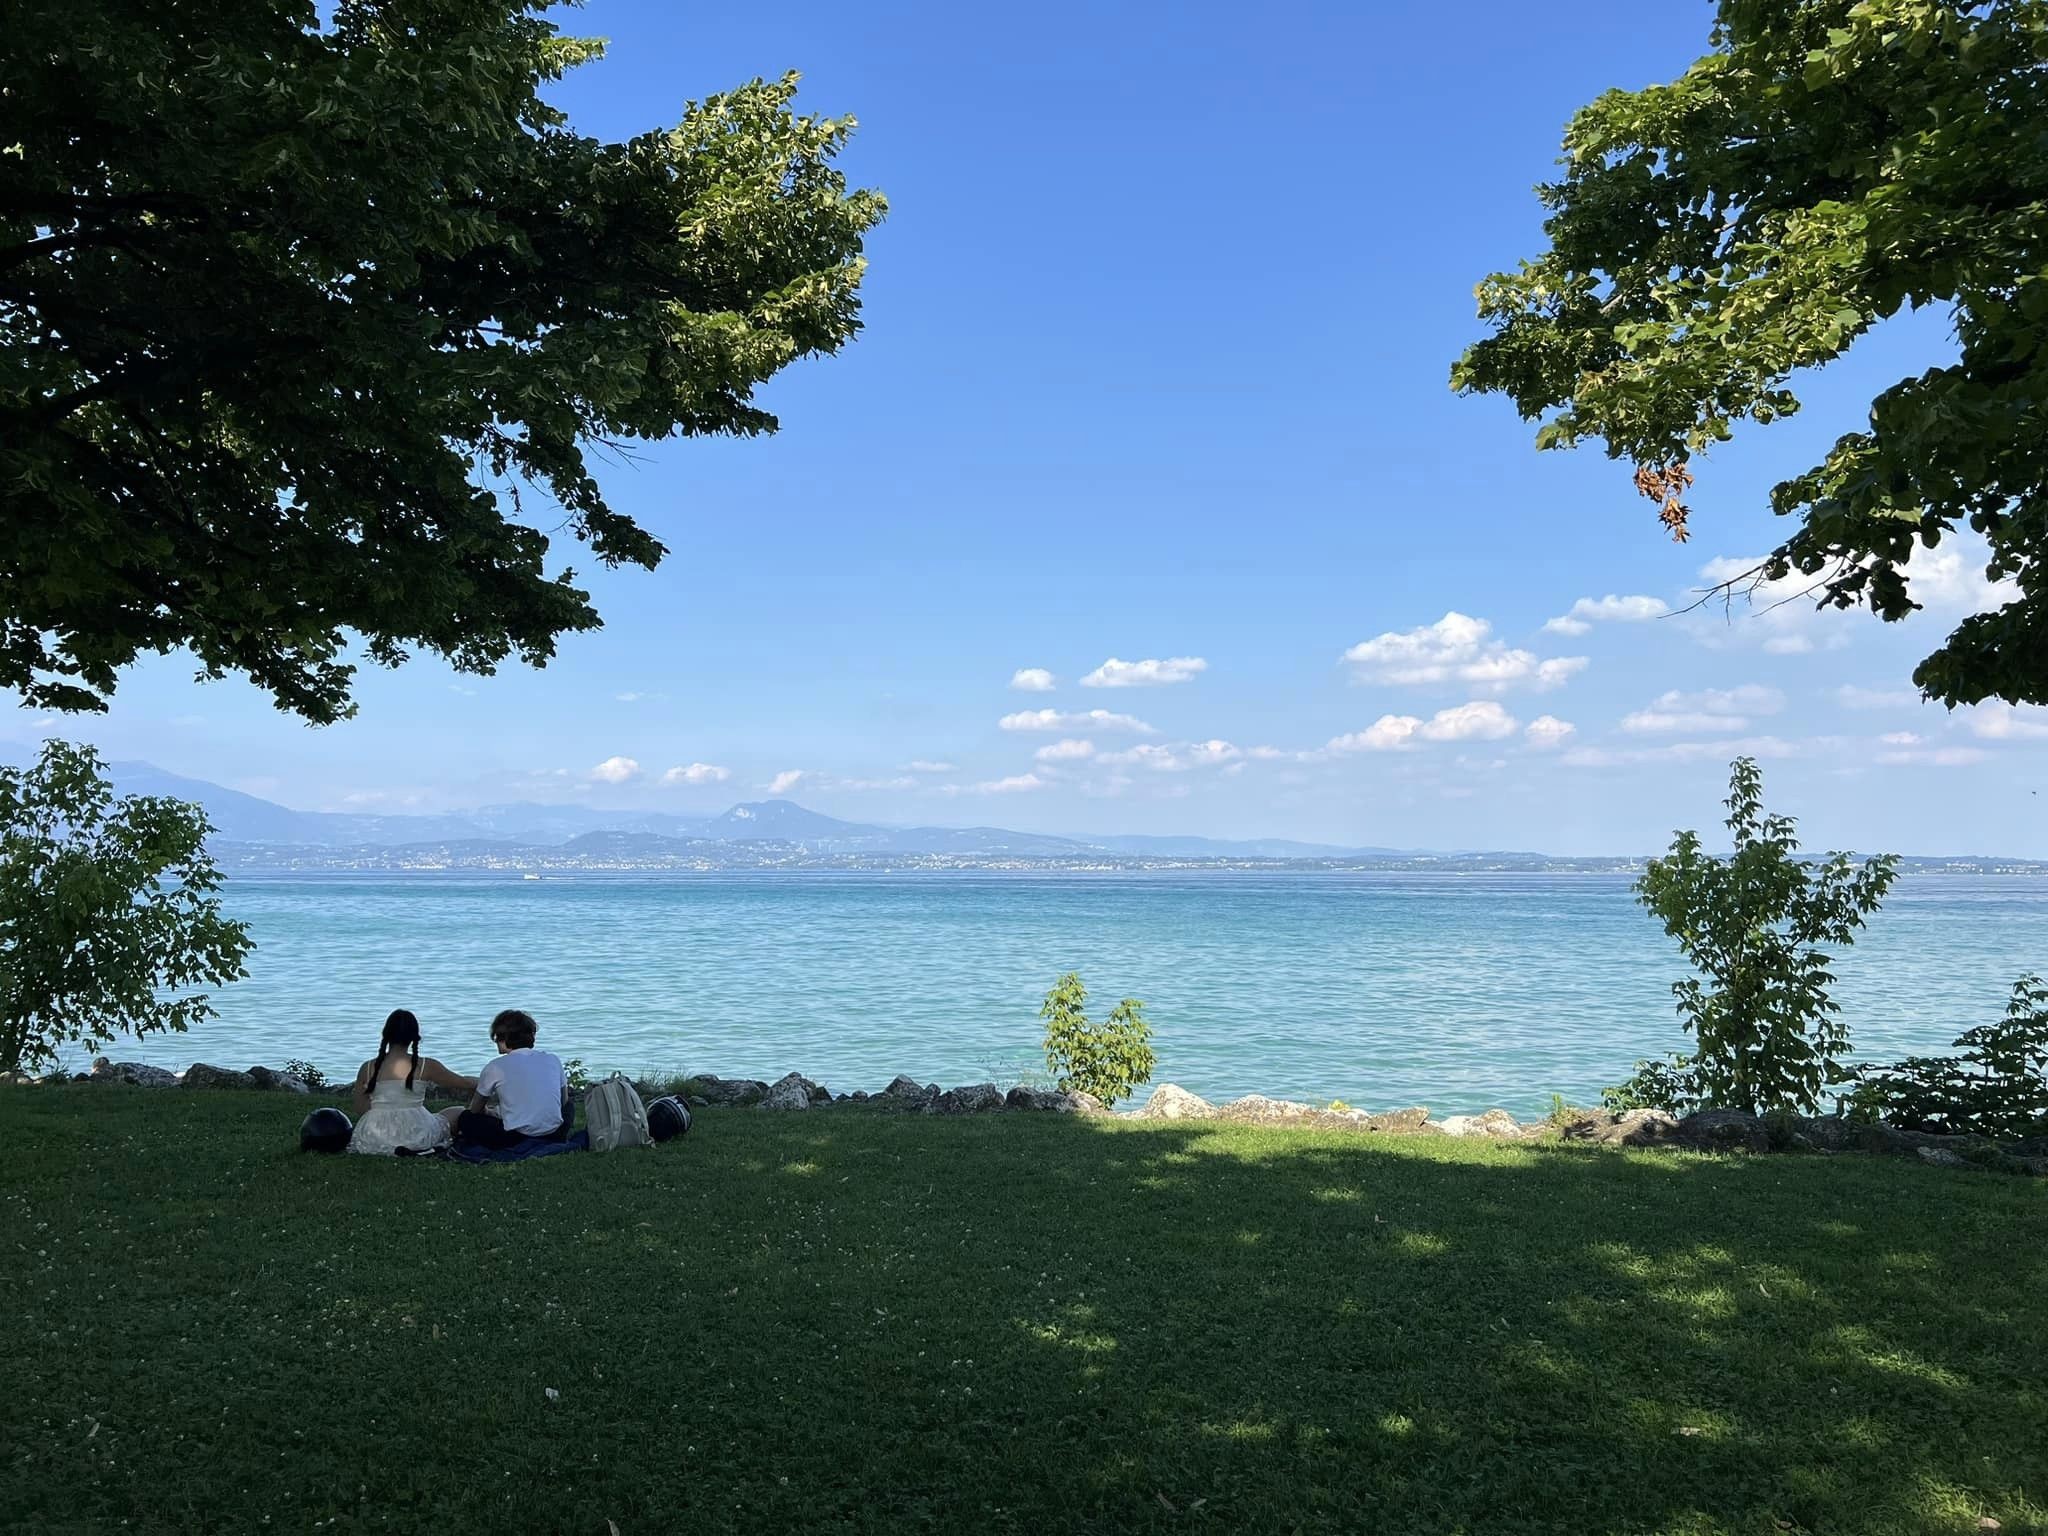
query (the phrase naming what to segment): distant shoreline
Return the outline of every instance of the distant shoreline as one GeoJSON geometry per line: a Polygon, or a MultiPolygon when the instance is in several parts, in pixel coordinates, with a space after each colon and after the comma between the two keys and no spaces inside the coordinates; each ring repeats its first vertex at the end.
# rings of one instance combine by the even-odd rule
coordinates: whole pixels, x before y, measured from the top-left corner
{"type": "MultiPolygon", "coordinates": [[[[813,853],[798,845],[722,844],[717,853],[650,848],[594,854],[536,845],[447,846],[437,844],[338,848],[220,842],[212,848],[221,868],[232,873],[481,874],[556,876],[583,874],[882,873],[1127,874],[1136,873],[1220,873],[1316,876],[1358,874],[1545,875],[1636,875],[1650,857],[1579,858],[1507,853],[1446,854],[1441,856],[1276,859],[1102,854],[1087,857],[974,854],[879,854],[813,853]]],[[[1968,856],[1903,858],[1901,867],[1907,874],[2048,878],[2048,861],[1968,856]]]]}

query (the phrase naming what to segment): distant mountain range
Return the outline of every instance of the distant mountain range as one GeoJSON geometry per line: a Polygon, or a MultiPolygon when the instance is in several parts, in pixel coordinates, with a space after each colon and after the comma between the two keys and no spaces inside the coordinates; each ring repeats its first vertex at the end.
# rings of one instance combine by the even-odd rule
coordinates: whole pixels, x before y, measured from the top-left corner
{"type": "MultiPolygon", "coordinates": [[[[1131,835],[1082,839],[983,827],[889,827],[837,820],[783,799],[744,803],[709,817],[525,803],[490,806],[463,814],[383,815],[301,811],[205,781],[181,777],[142,762],[121,762],[109,770],[120,793],[170,796],[202,805],[215,826],[214,853],[225,866],[247,869],[571,871],[796,868],[1152,868],[1212,865],[1245,867],[1284,866],[1351,870],[1613,872],[1640,868],[1641,858],[1563,857],[1521,852],[1434,852],[1314,844],[1282,839],[1239,840],[1131,835]]],[[[2048,874],[2048,862],[1964,856],[1906,860],[1921,869],[2048,874]]]]}
{"type": "Polygon", "coordinates": [[[175,775],[144,762],[118,762],[109,771],[121,793],[169,796],[202,804],[215,827],[217,842],[307,848],[383,848],[446,843],[513,844],[543,848],[616,849],[625,834],[688,843],[773,843],[820,855],[930,855],[1073,858],[1107,853],[1149,858],[1291,859],[1393,854],[1393,849],[1337,847],[1277,839],[1232,841],[1197,837],[1125,836],[1083,839],[981,827],[889,827],[838,820],[782,799],[739,804],[714,817],[525,803],[488,806],[463,814],[387,815],[301,811],[212,783],[175,775]]]}

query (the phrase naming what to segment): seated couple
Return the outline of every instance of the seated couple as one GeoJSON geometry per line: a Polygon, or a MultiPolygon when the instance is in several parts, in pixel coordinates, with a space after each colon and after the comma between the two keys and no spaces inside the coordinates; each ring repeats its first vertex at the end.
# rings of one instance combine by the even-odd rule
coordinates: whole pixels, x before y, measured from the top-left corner
{"type": "Polygon", "coordinates": [[[413,1012],[399,1008],[386,1019],[377,1056],[363,1063],[354,1084],[355,1127],[349,1152],[380,1155],[418,1154],[450,1144],[498,1149],[531,1138],[559,1140],[569,1136],[574,1110],[563,1061],[552,1053],[535,1049],[536,1022],[521,1010],[503,1010],[492,1021],[490,1034],[499,1054],[475,1078],[467,1077],[420,1053],[420,1027],[413,1012]],[[428,1083],[469,1098],[467,1105],[434,1112],[424,1107],[428,1083]]]}

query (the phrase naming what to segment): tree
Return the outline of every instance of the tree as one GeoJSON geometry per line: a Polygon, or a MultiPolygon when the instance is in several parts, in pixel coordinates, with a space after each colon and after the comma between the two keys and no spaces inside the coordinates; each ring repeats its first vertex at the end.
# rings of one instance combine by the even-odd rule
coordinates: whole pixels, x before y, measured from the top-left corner
{"type": "Polygon", "coordinates": [[[1756,581],[1811,578],[1806,592],[1823,607],[1865,604],[1886,621],[1914,611],[1908,558],[1967,525],[1989,542],[1988,576],[2010,580],[2016,594],[1998,610],[1967,617],[1913,674],[1923,692],[1952,706],[1991,698],[2048,703],[2048,387],[2048,5],[2041,0],[1721,0],[1710,52],[1671,84],[1604,94],[1570,121],[1559,180],[1542,187],[1549,250],[1478,285],[1479,313],[1493,328],[1452,370],[1457,390],[1506,393],[1527,420],[1545,416],[1539,449],[1602,440],[1610,457],[1634,460],[1637,484],[1678,539],[1687,537],[1689,463],[1747,418],[1764,424],[1798,410],[1790,375],[1836,358],[1876,323],[1909,306],[1948,305],[1961,357],[1890,386],[1873,401],[1867,429],[1842,436],[1818,466],[1773,488],[1773,510],[1800,523],[1752,574],[1756,581]]]}
{"type": "Polygon", "coordinates": [[[1651,860],[1635,888],[1639,901],[1657,917],[1707,983],[1689,977],[1672,986],[1681,1018],[1697,1044],[1690,1066],[1700,1099],[1712,1106],[1756,1112],[1768,1109],[1812,1110],[1823,1087],[1846,1080],[1847,1031],[1829,991],[1835,979],[1821,945],[1848,946],[1899,872],[1897,855],[1879,855],[1860,864],[1838,852],[1817,866],[1798,858],[1793,819],[1762,811],[1762,775],[1753,758],[1732,763],[1727,825],[1733,836],[1733,852],[1726,860],[1704,853],[1697,832],[1678,832],[1666,858],[1651,860]]]}
{"type": "Polygon", "coordinates": [[[165,797],[130,797],[115,803],[96,752],[50,740],[32,768],[0,768],[0,1073],[50,1063],[61,1045],[75,1042],[95,1051],[120,1034],[179,1031],[214,1014],[208,995],[190,989],[240,979],[251,944],[245,925],[222,916],[217,894],[222,880],[203,845],[210,828],[199,807],[165,797]]]}
{"type": "Polygon", "coordinates": [[[322,723],[350,714],[352,636],[384,666],[425,649],[472,673],[512,656],[542,666],[560,636],[601,622],[569,569],[548,574],[549,523],[570,529],[604,565],[654,567],[667,551],[652,534],[606,504],[586,455],[670,435],[770,433],[778,424],[753,391],[795,358],[836,351],[858,331],[862,240],[886,206],[832,168],[854,122],[793,115],[794,75],[685,105],[678,125],[612,143],[574,133],[541,91],[601,45],[557,36],[540,0],[65,0],[15,0],[0,38],[0,656],[0,683],[49,708],[103,709],[121,667],[143,653],[189,648],[206,676],[245,673],[285,708],[322,723]]]}
{"type": "Polygon", "coordinates": [[[1102,1025],[1094,1025],[1085,1017],[1086,989],[1077,972],[1063,974],[1045,997],[1040,1016],[1046,1021],[1045,1051],[1048,1069],[1062,1091],[1082,1091],[1110,1105],[1130,1095],[1135,1087],[1149,1081],[1155,1060],[1142,1001],[1126,998],[1119,1002],[1102,1025]]]}
{"type": "Polygon", "coordinates": [[[1953,1042],[1960,1055],[1909,1058],[1888,1067],[1864,1068],[1850,1100],[1851,1113],[1868,1114],[1908,1128],[1939,1133],[2021,1138],[2048,1130],[2048,982],[2032,974],[2015,981],[2004,1016],[1964,1032],[1953,1042]]]}

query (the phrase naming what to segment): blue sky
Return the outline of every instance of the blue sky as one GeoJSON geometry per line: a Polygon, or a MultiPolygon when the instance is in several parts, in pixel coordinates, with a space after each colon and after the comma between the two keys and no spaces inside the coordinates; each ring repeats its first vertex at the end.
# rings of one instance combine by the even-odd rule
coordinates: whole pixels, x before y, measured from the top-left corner
{"type": "Polygon", "coordinates": [[[1922,587],[1940,609],[1888,627],[1861,613],[1640,614],[1686,605],[1715,572],[1776,540],[1764,493],[1860,421],[1874,390],[1947,355],[1945,317],[1908,317],[1805,384],[1806,412],[1698,463],[1693,544],[1669,544],[1623,469],[1594,453],[1542,454],[1503,401],[1454,398],[1446,370],[1474,335],[1473,282],[1540,249],[1536,198],[1569,113],[1603,89],[1669,78],[1705,49],[1710,5],[1580,0],[1536,26],[1526,5],[1468,4],[1455,37],[1423,8],[1343,5],[705,7],[603,0],[563,19],[612,50],[557,93],[581,129],[615,138],[674,120],[684,99],[797,67],[807,109],[861,118],[845,167],[893,203],[871,246],[864,336],[840,358],[800,365],[767,392],[784,430],[755,442],[670,442],[602,472],[613,503],[653,526],[674,552],[658,573],[590,574],[606,629],[567,641],[549,669],[460,679],[435,662],[362,675],[359,719],[319,731],[280,715],[245,683],[196,684],[180,657],[138,667],[105,719],[53,723],[18,713],[5,729],[11,756],[52,730],[307,808],[439,809],[526,798],[708,810],[771,791],[851,819],[1580,852],[1642,851],[1716,817],[1728,757],[1753,750],[1814,845],[2047,855],[2048,712],[1950,714],[1914,701],[1910,668],[1987,591],[1966,550],[1947,550],[1922,587]],[[1012,686],[1023,669],[1050,673],[1050,691],[1012,686]]]}

